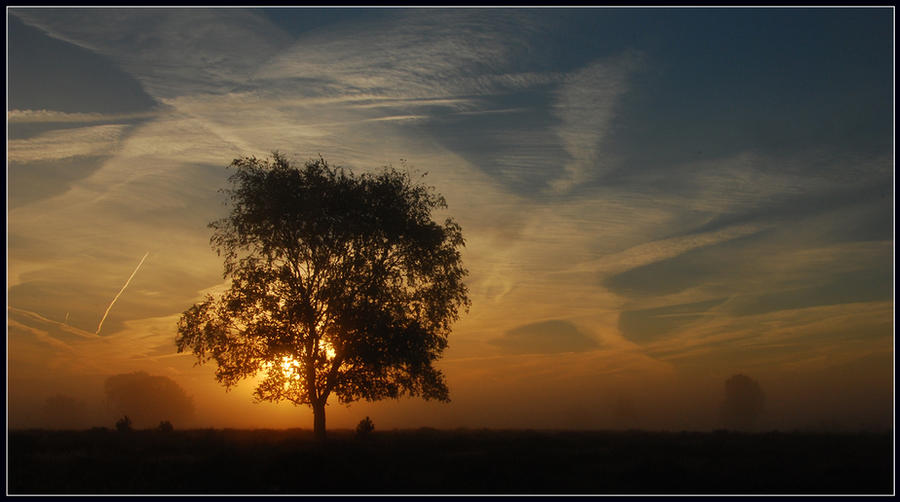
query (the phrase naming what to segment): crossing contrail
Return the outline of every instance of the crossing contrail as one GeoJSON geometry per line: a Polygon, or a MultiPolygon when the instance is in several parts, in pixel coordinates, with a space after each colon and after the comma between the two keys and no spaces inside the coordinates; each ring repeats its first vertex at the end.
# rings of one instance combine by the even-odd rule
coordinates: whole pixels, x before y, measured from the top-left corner
{"type": "Polygon", "coordinates": [[[119,297],[124,291],[143,263],[146,258],[149,254],[149,250],[142,258],[139,263],[120,290],[111,302],[107,308],[99,324],[95,334],[99,335],[102,325],[109,313],[112,307],[119,297]]]}

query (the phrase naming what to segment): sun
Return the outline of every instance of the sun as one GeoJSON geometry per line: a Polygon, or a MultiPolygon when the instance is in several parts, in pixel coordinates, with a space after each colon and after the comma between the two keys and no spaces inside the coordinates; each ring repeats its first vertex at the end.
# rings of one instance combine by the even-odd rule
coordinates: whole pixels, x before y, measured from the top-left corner
{"type": "Polygon", "coordinates": [[[336,352],[334,348],[330,343],[325,340],[321,341],[322,348],[324,352],[327,359],[330,360],[334,359],[336,355],[336,352]]]}
{"type": "Polygon", "coordinates": [[[300,380],[300,375],[299,369],[301,363],[291,356],[283,356],[281,359],[280,365],[282,372],[286,379],[291,380],[300,380]]]}
{"type": "Polygon", "coordinates": [[[287,355],[281,357],[280,361],[266,361],[263,366],[266,371],[268,371],[277,366],[281,371],[286,380],[285,385],[287,385],[290,380],[300,380],[300,362],[292,356],[287,355]]]}
{"type": "MultiPolygon", "coordinates": [[[[299,380],[301,363],[297,359],[290,355],[283,355],[278,362],[269,361],[264,364],[264,367],[267,371],[277,364],[286,380],[299,380]]],[[[335,358],[336,352],[333,346],[324,339],[321,343],[321,347],[326,359],[330,361],[335,358]]]]}

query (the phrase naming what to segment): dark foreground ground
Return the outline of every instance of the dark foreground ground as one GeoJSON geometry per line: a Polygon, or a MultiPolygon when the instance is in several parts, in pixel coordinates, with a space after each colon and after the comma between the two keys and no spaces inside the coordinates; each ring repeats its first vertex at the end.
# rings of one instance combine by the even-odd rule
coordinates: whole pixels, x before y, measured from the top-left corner
{"type": "Polygon", "coordinates": [[[594,432],[552,432],[473,430],[442,431],[426,429],[406,431],[377,431],[363,441],[348,431],[331,431],[327,442],[319,445],[308,430],[232,430],[144,431],[118,432],[114,430],[68,431],[9,431],[8,493],[13,494],[93,493],[348,494],[408,493],[427,494],[676,494],[680,493],[771,494],[888,494],[892,492],[893,446],[891,434],[734,433],[594,432]]]}

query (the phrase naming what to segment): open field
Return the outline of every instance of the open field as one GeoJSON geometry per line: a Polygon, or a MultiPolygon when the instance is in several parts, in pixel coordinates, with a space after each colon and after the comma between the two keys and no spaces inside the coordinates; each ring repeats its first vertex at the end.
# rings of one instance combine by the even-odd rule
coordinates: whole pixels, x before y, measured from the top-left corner
{"type": "Polygon", "coordinates": [[[349,431],[331,431],[328,442],[319,445],[307,430],[191,430],[170,432],[95,430],[85,431],[10,431],[9,436],[9,493],[250,493],[345,494],[360,493],[502,493],[517,494],[540,493],[596,494],[635,493],[892,493],[893,473],[892,436],[886,433],[834,434],[792,433],[589,432],[468,430],[440,431],[431,429],[376,431],[367,439],[358,439],[349,431]]]}

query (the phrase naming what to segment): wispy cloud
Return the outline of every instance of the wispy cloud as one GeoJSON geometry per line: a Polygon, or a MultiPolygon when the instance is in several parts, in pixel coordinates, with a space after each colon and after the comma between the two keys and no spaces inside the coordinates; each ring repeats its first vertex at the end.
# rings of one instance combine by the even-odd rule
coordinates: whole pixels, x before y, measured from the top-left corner
{"type": "Polygon", "coordinates": [[[510,63],[528,50],[539,27],[535,17],[517,12],[501,15],[491,12],[437,10],[433,11],[400,11],[397,16],[374,23],[361,22],[312,32],[298,39],[294,47],[281,53],[255,75],[259,79],[289,81],[295,79],[328,82],[340,94],[369,93],[391,96],[429,98],[487,94],[548,83],[559,79],[559,75],[517,71],[510,63]]]}
{"type": "Polygon", "coordinates": [[[37,340],[42,343],[46,344],[55,349],[61,350],[67,353],[73,353],[74,349],[68,344],[56,338],[49,336],[47,332],[22,323],[13,319],[9,319],[7,322],[8,329],[19,330],[23,332],[31,334],[37,340]]]}
{"type": "Polygon", "coordinates": [[[118,372],[134,371],[136,361],[150,362],[181,356],[185,361],[184,367],[190,368],[193,362],[189,354],[177,354],[171,330],[177,320],[177,316],[133,319],[126,322],[122,330],[105,336],[101,336],[48,319],[36,313],[19,309],[11,310],[7,325],[11,333],[10,344],[17,357],[31,359],[27,362],[39,371],[53,366],[57,372],[56,378],[82,378],[87,374],[106,375],[118,372]],[[49,353],[27,349],[35,342],[44,347],[52,348],[53,352],[49,353]]]}
{"type": "Polygon", "coordinates": [[[620,252],[604,256],[595,260],[580,263],[568,269],[562,273],[583,273],[590,272],[609,275],[677,256],[693,249],[715,244],[756,233],[764,229],[762,225],[739,225],[716,231],[700,233],[643,243],[620,252]]]}
{"type": "Polygon", "coordinates": [[[7,153],[8,161],[17,162],[26,162],[50,159],[59,159],[76,156],[97,156],[111,153],[118,145],[124,134],[130,126],[118,124],[109,124],[49,131],[28,139],[13,139],[8,142],[7,153]]]}
{"type": "Polygon", "coordinates": [[[7,119],[8,123],[81,123],[104,122],[120,122],[130,120],[150,118],[156,115],[157,111],[119,114],[89,113],[71,113],[52,110],[40,109],[42,110],[9,110],[7,113],[7,119]]]}
{"type": "Polygon", "coordinates": [[[603,142],[612,127],[621,98],[628,89],[628,77],[640,65],[640,57],[638,53],[628,52],[614,59],[597,61],[566,76],[561,86],[556,92],[554,112],[561,120],[557,133],[572,158],[565,166],[564,175],[553,181],[551,186],[554,191],[563,193],[592,176],[599,176],[615,167],[611,156],[602,154],[603,142]]]}
{"type": "Polygon", "coordinates": [[[241,9],[110,9],[17,9],[14,15],[58,38],[113,58],[127,71],[133,75],[153,97],[172,97],[189,93],[223,92],[245,83],[252,73],[272,55],[290,42],[290,37],[259,14],[241,9]]]}
{"type": "Polygon", "coordinates": [[[735,318],[721,312],[713,318],[686,326],[684,330],[647,345],[647,351],[664,360],[703,359],[704,355],[720,352],[728,353],[730,357],[739,357],[755,365],[777,367],[776,363],[789,369],[796,360],[796,352],[810,354],[830,354],[829,360],[819,362],[828,365],[853,359],[871,351],[890,337],[890,331],[883,326],[886,316],[891,310],[890,302],[865,302],[784,310],[740,318],[735,318]],[[780,345],[792,345],[796,351],[779,350],[773,351],[763,349],[780,345]]]}
{"type": "Polygon", "coordinates": [[[15,314],[27,317],[41,323],[55,326],[69,334],[73,334],[79,337],[87,339],[92,339],[97,338],[98,334],[89,332],[67,324],[67,320],[63,322],[52,320],[37,313],[9,306],[8,307],[8,311],[15,314]]]}

